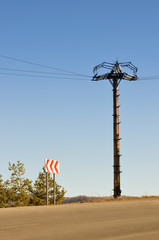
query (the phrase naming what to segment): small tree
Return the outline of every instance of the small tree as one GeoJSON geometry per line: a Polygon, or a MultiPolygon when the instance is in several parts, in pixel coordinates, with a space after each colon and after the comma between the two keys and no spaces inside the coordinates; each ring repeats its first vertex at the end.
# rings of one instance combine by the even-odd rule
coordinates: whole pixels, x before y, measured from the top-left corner
{"type": "MultiPolygon", "coordinates": [[[[44,167],[43,166],[43,171],[39,173],[39,175],[37,179],[35,180],[34,187],[34,202],[33,200],[34,205],[45,205],[46,203],[46,172],[44,167]]],[[[59,185],[56,182],[56,204],[60,204],[62,201],[66,192],[64,188],[63,188],[59,185]]],[[[53,204],[53,180],[50,173],[48,173],[48,199],[50,204],[53,204]]]]}
{"type": "Polygon", "coordinates": [[[2,178],[2,175],[0,175],[0,208],[2,208],[6,207],[7,194],[6,191],[2,178]]]}
{"type": "Polygon", "coordinates": [[[12,206],[22,206],[29,205],[32,194],[32,188],[31,183],[33,182],[29,180],[24,178],[25,171],[24,164],[19,161],[17,161],[17,164],[11,164],[9,161],[9,166],[8,170],[12,172],[10,177],[10,181],[7,181],[6,184],[7,188],[9,189],[8,204],[12,206]]]}

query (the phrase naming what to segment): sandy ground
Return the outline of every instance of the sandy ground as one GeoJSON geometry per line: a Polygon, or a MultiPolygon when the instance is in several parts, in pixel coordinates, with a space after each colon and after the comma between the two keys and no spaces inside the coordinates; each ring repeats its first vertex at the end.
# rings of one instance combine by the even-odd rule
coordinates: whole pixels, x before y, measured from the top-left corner
{"type": "Polygon", "coordinates": [[[71,204],[56,206],[31,207],[0,209],[0,239],[3,240],[34,240],[51,240],[103,240],[107,239],[114,240],[138,240],[159,240],[159,199],[144,199],[140,200],[130,200],[114,201],[93,203],[71,204]]]}

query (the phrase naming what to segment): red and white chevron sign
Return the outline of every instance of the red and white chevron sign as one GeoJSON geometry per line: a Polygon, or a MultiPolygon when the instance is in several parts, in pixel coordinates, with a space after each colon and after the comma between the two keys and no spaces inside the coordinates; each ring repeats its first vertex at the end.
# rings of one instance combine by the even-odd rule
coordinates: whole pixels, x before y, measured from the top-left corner
{"type": "Polygon", "coordinates": [[[45,162],[45,166],[46,172],[52,173],[56,173],[59,174],[59,162],[54,160],[48,159],[46,159],[45,162]]]}

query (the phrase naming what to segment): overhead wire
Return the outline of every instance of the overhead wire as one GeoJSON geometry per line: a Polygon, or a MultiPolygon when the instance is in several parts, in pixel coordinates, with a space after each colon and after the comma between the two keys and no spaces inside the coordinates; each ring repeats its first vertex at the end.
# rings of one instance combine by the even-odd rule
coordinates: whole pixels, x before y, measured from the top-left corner
{"type": "MultiPolygon", "coordinates": [[[[83,74],[58,68],[37,63],[20,59],[4,55],[0,54],[0,57],[3,58],[20,62],[32,65],[49,69],[52,69],[61,72],[47,72],[30,70],[5,68],[0,67],[0,71],[1,70],[12,72],[10,71],[16,72],[33,73],[55,75],[67,76],[68,77],[56,77],[44,75],[20,74],[10,73],[4,72],[0,72],[1,75],[5,75],[20,76],[31,77],[35,77],[42,78],[40,77],[51,78],[61,79],[72,80],[89,80],[93,78],[93,76],[83,74]],[[68,76],[73,77],[75,78],[69,78],[68,76]],[[88,79],[82,79],[84,78],[90,78],[88,79]],[[80,79],[78,78],[75,77],[80,77],[80,79]],[[64,73],[59,73],[62,72],[64,73]]],[[[159,75],[155,75],[157,76],[153,76],[139,77],[137,81],[152,80],[159,80],[159,75]]]]}
{"type": "Polygon", "coordinates": [[[159,75],[155,75],[157,76],[149,76],[143,77],[139,77],[139,81],[142,80],[140,81],[149,80],[159,80],[159,75]]]}
{"type": "MultiPolygon", "coordinates": [[[[87,77],[87,79],[82,76],[75,76],[71,74],[50,72],[36,71],[30,70],[7,68],[1,68],[0,66],[0,70],[3,70],[7,72],[1,72],[0,71],[0,75],[18,76],[31,77],[43,78],[58,79],[75,80],[85,80],[83,81],[90,80],[88,81],[92,80],[92,75],[89,80],[87,77]],[[51,76],[49,76],[45,75],[37,75],[35,74],[47,74],[51,76]],[[33,74],[20,74],[22,73],[33,73],[33,74]],[[15,72],[19,72],[16,74],[17,73],[12,73],[12,71],[15,72]],[[8,71],[10,72],[8,74],[7,70],[8,71]],[[79,77],[81,78],[78,78],[79,77]]],[[[137,81],[152,80],[159,80],[159,76],[157,74],[156,76],[144,77],[139,77],[137,81]]]]}
{"type": "Polygon", "coordinates": [[[7,56],[0,54],[0,57],[3,58],[4,58],[20,62],[36,66],[50,69],[54,69],[55,70],[64,72],[69,73],[75,75],[86,77],[90,77],[88,78],[93,77],[88,75],[78,73],[76,72],[66,70],[59,68],[49,66],[45,65],[32,62],[16,58],[7,56]]]}
{"type": "Polygon", "coordinates": [[[0,72],[0,75],[4,75],[15,76],[32,77],[39,78],[44,78],[55,79],[68,80],[72,80],[77,81],[75,80],[82,81],[91,81],[87,78],[88,79],[78,78],[73,78],[69,77],[71,78],[65,77],[61,77],[51,76],[37,75],[20,74],[8,73],[0,72]]]}
{"type": "MultiPolygon", "coordinates": [[[[55,75],[70,76],[75,76],[75,75],[67,73],[63,73],[51,72],[45,72],[41,71],[27,70],[22,69],[8,68],[4,68],[0,67],[0,70],[8,71],[12,72],[11,71],[15,72],[19,72],[34,73],[47,74],[51,75],[55,75]]],[[[82,77],[81,75],[80,77],[82,77]]]]}

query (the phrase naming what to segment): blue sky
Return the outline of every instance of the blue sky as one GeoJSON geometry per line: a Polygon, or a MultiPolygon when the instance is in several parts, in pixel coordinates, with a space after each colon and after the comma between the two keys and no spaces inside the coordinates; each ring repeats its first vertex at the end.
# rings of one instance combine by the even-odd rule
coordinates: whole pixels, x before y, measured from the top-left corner
{"type": "MultiPolygon", "coordinates": [[[[8,162],[15,162],[19,160],[24,163],[26,170],[26,176],[34,180],[42,168],[45,158],[59,159],[61,172],[57,177],[57,182],[65,187],[67,191],[67,196],[86,195],[108,196],[113,194],[113,150],[112,87],[108,81],[93,82],[88,78],[84,81],[77,80],[40,78],[2,75],[5,71],[0,69],[0,164],[1,173],[4,179],[9,179],[8,162]]],[[[120,61],[130,61],[139,68],[138,77],[159,75],[159,33],[158,29],[159,17],[158,13],[159,5],[158,1],[110,1],[82,1],[61,1],[47,0],[9,1],[1,1],[0,26],[1,31],[0,46],[0,55],[7,56],[93,76],[93,67],[105,61],[109,62],[120,61]]],[[[159,80],[147,80],[134,82],[122,81],[119,86],[120,96],[120,136],[122,140],[120,145],[121,149],[121,187],[123,195],[159,195],[159,173],[158,141],[159,129],[158,120],[159,116],[158,103],[159,98],[158,94],[159,80]]],[[[37,71],[56,71],[0,57],[0,67],[37,71]]]]}

